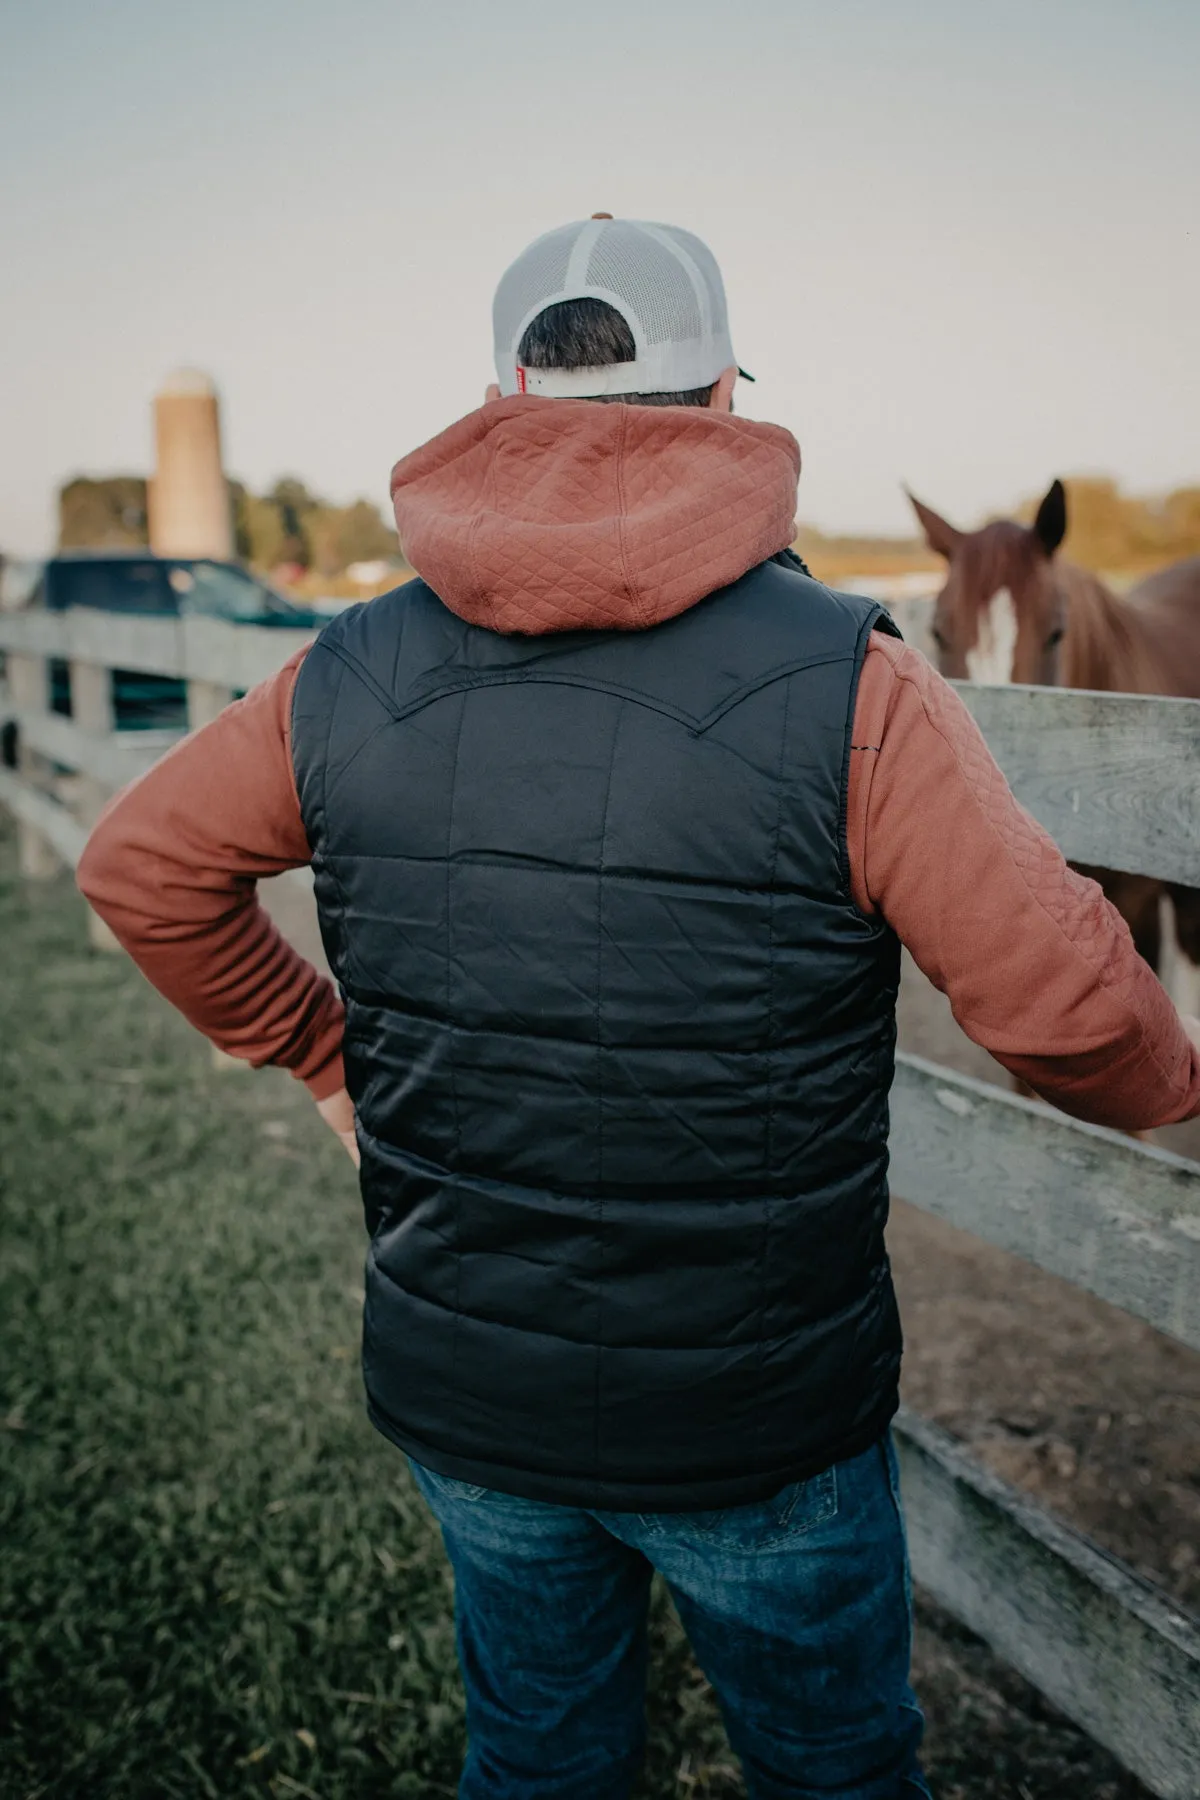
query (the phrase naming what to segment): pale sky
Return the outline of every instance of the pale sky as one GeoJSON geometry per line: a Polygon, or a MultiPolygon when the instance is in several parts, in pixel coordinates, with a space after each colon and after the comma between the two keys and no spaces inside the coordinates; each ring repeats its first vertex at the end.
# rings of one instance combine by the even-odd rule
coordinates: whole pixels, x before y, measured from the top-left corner
{"type": "Polygon", "coordinates": [[[55,487],[69,475],[148,471],[152,392],[180,364],[205,368],[221,388],[227,469],[258,488],[289,472],[336,501],[366,495],[385,508],[391,462],[476,405],[491,374],[490,301],[505,264],[540,231],[598,210],[681,224],[708,240],[724,269],[737,354],[759,381],[738,391],[739,410],[788,425],[803,446],[800,517],[827,529],[908,530],[900,482],[963,522],[1042,489],[1056,472],[1107,471],[1142,493],[1200,480],[1200,7],[1194,1],[878,0],[444,0],[0,0],[0,549],[34,554],[52,543],[55,487]]]}

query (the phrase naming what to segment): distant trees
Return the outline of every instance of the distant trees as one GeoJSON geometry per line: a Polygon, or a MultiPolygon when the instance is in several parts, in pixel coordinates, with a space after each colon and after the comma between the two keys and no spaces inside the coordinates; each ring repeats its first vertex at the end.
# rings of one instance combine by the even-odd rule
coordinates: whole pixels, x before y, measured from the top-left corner
{"type": "Polygon", "coordinates": [[[66,483],[59,492],[59,548],[120,548],[141,546],[147,544],[147,484],[144,478],[133,476],[118,476],[105,479],[78,477],[66,483]]]}
{"type": "MultiPolygon", "coordinates": [[[[238,481],[229,482],[237,555],[263,572],[286,565],[332,579],[354,562],[399,558],[396,533],[374,504],[362,498],[339,507],[311,493],[298,477],[281,477],[265,495],[256,495],[238,481]]],[[[138,547],[148,544],[146,480],[132,475],[103,478],[78,477],[66,483],[59,492],[59,547],[65,549],[138,547]]]]}
{"type": "Polygon", "coordinates": [[[376,505],[362,498],[342,507],[334,506],[313,495],[299,478],[285,477],[277,481],[266,495],[256,497],[240,486],[235,491],[235,531],[239,552],[247,561],[266,570],[285,564],[326,578],[334,578],[355,562],[399,557],[395,527],[385,523],[376,505]]]}
{"type": "Polygon", "coordinates": [[[284,564],[307,571],[312,565],[311,522],[314,515],[327,508],[297,478],[283,477],[265,495],[255,496],[240,483],[232,484],[236,543],[239,555],[255,566],[267,570],[284,564]]]}
{"type": "Polygon", "coordinates": [[[342,568],[356,562],[395,557],[399,554],[397,535],[394,524],[385,522],[378,509],[371,503],[361,499],[340,510],[337,517],[334,551],[337,567],[342,568]]]}
{"type": "Polygon", "coordinates": [[[335,575],[356,562],[395,558],[399,555],[396,527],[385,523],[377,507],[361,499],[345,507],[333,508],[315,504],[303,516],[310,568],[322,575],[335,575]]]}

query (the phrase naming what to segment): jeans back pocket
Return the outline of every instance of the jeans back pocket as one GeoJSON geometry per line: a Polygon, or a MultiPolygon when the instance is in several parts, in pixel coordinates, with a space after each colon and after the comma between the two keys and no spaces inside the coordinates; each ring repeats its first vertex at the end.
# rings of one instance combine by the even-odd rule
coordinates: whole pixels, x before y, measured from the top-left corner
{"type": "Polygon", "coordinates": [[[434,1505],[435,1497],[444,1503],[455,1503],[476,1504],[492,1492],[488,1488],[438,1473],[410,1457],[409,1464],[417,1484],[430,1504],[434,1505]]]}
{"type": "Polygon", "coordinates": [[[838,1509],[836,1467],[832,1467],[809,1479],[790,1484],[768,1499],[745,1505],[707,1511],[642,1515],[642,1522],[653,1536],[670,1536],[681,1542],[687,1540],[711,1549],[744,1552],[763,1550],[789,1543],[835,1517],[838,1509]]]}

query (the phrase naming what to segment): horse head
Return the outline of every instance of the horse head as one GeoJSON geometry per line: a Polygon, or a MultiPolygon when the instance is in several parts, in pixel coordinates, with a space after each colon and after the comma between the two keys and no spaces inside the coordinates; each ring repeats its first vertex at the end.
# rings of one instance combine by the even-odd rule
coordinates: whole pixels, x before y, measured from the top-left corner
{"type": "Polygon", "coordinates": [[[947,578],[935,604],[932,632],[941,674],[984,683],[1058,685],[1061,677],[1061,648],[1068,623],[1068,601],[1057,575],[1053,558],[1066,532],[1066,498],[1062,482],[1056,479],[1043,499],[1031,528],[1009,520],[995,521],[973,532],[961,532],[909,493],[928,545],[948,561],[947,578]]]}

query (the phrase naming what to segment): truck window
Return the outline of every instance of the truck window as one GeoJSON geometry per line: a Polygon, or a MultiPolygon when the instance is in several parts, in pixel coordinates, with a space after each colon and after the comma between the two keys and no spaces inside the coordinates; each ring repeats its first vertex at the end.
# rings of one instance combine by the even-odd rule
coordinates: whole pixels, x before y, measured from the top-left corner
{"type": "Polygon", "coordinates": [[[51,609],[58,610],[73,606],[85,606],[109,611],[170,614],[177,610],[161,565],[152,561],[98,560],[92,561],[54,561],[47,567],[47,600],[51,609]]]}

